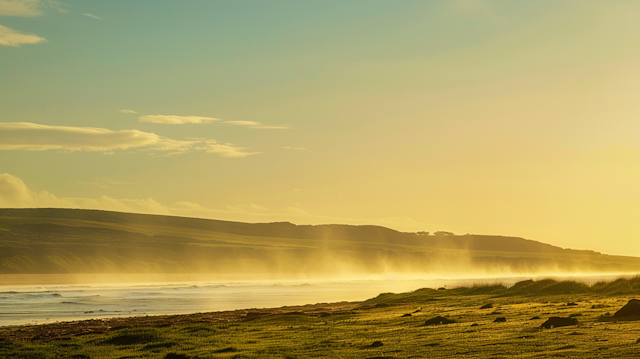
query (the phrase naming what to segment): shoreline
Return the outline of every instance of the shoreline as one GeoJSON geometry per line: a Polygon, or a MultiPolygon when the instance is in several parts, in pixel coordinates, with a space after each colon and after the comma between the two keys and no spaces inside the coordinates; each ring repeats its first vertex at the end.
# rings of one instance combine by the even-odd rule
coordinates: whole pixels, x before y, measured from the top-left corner
{"type": "Polygon", "coordinates": [[[378,308],[414,303],[439,301],[448,298],[462,299],[478,296],[484,296],[488,298],[528,298],[590,296],[616,297],[635,296],[640,285],[640,275],[628,279],[622,278],[612,281],[598,283],[591,286],[573,281],[558,281],[547,279],[539,281],[527,280],[519,282],[510,288],[500,284],[475,285],[468,287],[461,286],[456,288],[425,288],[399,293],[384,292],[366,300],[350,301],[322,302],[314,304],[291,305],[256,308],[247,308],[228,310],[199,312],[183,314],[159,314],[119,317],[95,318],[37,324],[24,324],[0,326],[0,339],[9,340],[36,340],[67,339],[79,335],[104,333],[113,330],[144,326],[161,327],[202,322],[238,322],[276,315],[295,314],[309,316],[327,317],[336,314],[355,314],[354,310],[378,308]]]}
{"type": "Polygon", "coordinates": [[[286,306],[270,308],[252,308],[224,311],[218,311],[199,313],[168,315],[154,315],[123,317],[114,317],[98,319],[91,319],[40,324],[31,324],[0,326],[0,340],[17,341],[60,340],[66,340],[80,335],[101,334],[121,329],[144,327],[163,327],[199,323],[216,323],[243,322],[276,315],[303,315],[317,317],[326,317],[343,314],[354,314],[353,310],[364,310],[373,308],[390,306],[362,305],[363,301],[343,302],[309,304],[297,306],[286,306]]]}
{"type": "Polygon", "coordinates": [[[637,308],[630,305],[640,292],[640,277],[589,286],[572,281],[523,281],[509,288],[499,285],[431,289],[427,288],[397,294],[385,293],[363,301],[338,302],[218,311],[177,315],[158,315],[82,320],[33,325],[0,326],[0,357],[31,357],[55,359],[61,356],[80,359],[111,358],[133,358],[194,359],[227,353],[239,358],[289,358],[325,357],[360,358],[431,357],[554,357],[635,357],[640,343],[640,315],[635,315],[637,308]],[[627,307],[626,315],[617,315],[627,307]]]}

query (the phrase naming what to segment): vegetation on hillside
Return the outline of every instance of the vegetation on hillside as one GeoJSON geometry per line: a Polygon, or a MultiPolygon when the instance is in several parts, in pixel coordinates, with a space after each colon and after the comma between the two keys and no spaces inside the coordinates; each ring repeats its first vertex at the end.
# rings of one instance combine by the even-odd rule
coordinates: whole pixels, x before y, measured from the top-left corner
{"type": "Polygon", "coordinates": [[[632,272],[640,270],[640,258],[601,255],[595,252],[569,250],[522,238],[472,235],[429,235],[401,232],[378,226],[320,225],[315,226],[286,223],[245,223],[202,219],[89,210],[57,209],[0,209],[0,274],[93,273],[210,273],[252,275],[259,273],[280,277],[351,277],[375,274],[389,274],[463,276],[471,273],[492,276],[510,274],[605,272],[632,272]]]}

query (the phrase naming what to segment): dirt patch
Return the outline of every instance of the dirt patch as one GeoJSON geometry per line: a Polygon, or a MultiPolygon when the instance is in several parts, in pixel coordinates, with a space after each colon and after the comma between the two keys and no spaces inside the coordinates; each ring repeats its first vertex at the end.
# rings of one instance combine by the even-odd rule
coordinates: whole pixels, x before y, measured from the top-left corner
{"type": "Polygon", "coordinates": [[[183,354],[173,353],[169,353],[165,355],[164,359],[190,359],[192,358],[188,356],[183,354]]]}
{"type": "Polygon", "coordinates": [[[270,315],[274,314],[273,313],[267,312],[249,312],[243,317],[247,320],[257,319],[258,318],[270,315]]]}
{"type": "Polygon", "coordinates": [[[305,315],[307,314],[299,311],[295,311],[293,312],[288,312],[282,314],[284,315],[305,315]]]}
{"type": "Polygon", "coordinates": [[[576,325],[579,323],[576,319],[568,317],[551,317],[540,326],[543,328],[548,328],[546,329],[568,326],[576,325]]]}
{"type": "Polygon", "coordinates": [[[375,341],[369,345],[364,347],[365,348],[376,348],[380,347],[384,345],[381,341],[375,341]]]}
{"type": "Polygon", "coordinates": [[[437,316],[428,320],[422,325],[424,326],[439,325],[450,324],[455,323],[455,321],[441,316],[437,316]]]}
{"type": "Polygon", "coordinates": [[[119,335],[107,340],[102,342],[102,344],[124,346],[129,345],[142,344],[146,344],[158,340],[158,336],[146,333],[142,333],[140,334],[127,334],[119,335]]]}

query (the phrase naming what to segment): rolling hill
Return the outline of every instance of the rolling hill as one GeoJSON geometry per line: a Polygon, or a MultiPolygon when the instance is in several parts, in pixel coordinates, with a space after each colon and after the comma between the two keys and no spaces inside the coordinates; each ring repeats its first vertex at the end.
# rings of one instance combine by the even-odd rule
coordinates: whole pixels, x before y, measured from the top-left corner
{"type": "Polygon", "coordinates": [[[399,274],[414,275],[459,276],[594,273],[630,273],[640,271],[640,258],[604,255],[596,252],[566,249],[517,237],[473,235],[453,235],[439,236],[400,232],[380,226],[322,225],[296,225],[288,222],[266,223],[246,223],[204,219],[73,209],[0,209],[0,274],[129,273],[216,273],[220,275],[251,276],[259,274],[282,278],[321,277],[325,278],[399,274]]]}

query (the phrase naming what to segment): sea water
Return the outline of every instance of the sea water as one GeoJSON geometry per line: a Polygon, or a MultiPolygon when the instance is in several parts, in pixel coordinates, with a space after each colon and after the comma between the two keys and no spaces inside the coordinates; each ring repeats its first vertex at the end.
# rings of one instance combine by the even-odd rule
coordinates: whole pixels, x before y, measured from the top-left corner
{"type": "MultiPolygon", "coordinates": [[[[386,292],[406,292],[422,288],[431,288],[465,286],[481,283],[501,283],[508,286],[527,277],[512,278],[403,280],[399,279],[373,280],[311,281],[253,282],[208,282],[204,281],[163,283],[48,285],[24,285],[0,286],[0,326],[27,324],[41,324],[55,322],[98,318],[174,314],[181,314],[254,308],[272,308],[285,306],[348,301],[362,301],[386,292]]],[[[588,282],[603,278],[581,278],[588,282]]]]}

